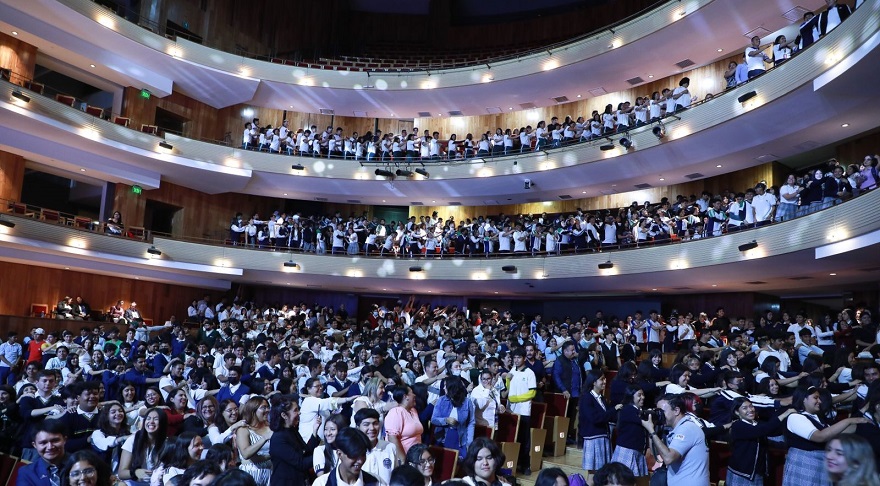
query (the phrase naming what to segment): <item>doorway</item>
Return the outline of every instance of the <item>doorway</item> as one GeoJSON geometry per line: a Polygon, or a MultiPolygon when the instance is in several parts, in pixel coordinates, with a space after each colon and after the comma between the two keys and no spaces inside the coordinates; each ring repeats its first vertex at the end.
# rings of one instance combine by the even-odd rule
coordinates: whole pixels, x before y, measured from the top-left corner
{"type": "Polygon", "coordinates": [[[174,236],[175,223],[180,222],[182,215],[182,207],[172,205],[152,200],[147,200],[145,207],[144,227],[152,233],[156,233],[170,235],[174,236]]]}
{"type": "Polygon", "coordinates": [[[159,133],[161,135],[165,132],[169,132],[181,136],[186,136],[185,130],[189,121],[188,119],[165,109],[157,107],[156,110],[155,123],[158,127],[159,133]]]}

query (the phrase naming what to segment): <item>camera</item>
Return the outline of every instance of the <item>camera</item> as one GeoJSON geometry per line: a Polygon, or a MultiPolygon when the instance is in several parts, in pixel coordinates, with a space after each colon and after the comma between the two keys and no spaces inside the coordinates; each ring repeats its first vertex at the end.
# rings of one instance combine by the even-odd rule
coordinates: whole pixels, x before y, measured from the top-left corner
{"type": "Polygon", "coordinates": [[[640,420],[647,420],[651,421],[655,425],[660,426],[665,425],[665,416],[663,410],[655,408],[641,410],[640,415],[640,420]]]}

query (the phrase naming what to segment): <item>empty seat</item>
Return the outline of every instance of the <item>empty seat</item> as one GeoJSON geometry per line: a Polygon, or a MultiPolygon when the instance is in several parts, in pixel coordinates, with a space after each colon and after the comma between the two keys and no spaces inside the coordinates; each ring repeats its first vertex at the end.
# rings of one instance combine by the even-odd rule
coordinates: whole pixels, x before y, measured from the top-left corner
{"type": "Polygon", "coordinates": [[[76,98],[72,96],[60,94],[55,94],[55,100],[59,102],[68,106],[73,107],[76,102],[76,98]]]}
{"type": "Polygon", "coordinates": [[[152,125],[142,124],[141,129],[142,132],[153,135],[157,135],[158,131],[158,127],[156,125],[152,125]]]}
{"type": "Polygon", "coordinates": [[[99,118],[102,118],[104,113],[104,109],[99,107],[95,107],[90,105],[87,105],[86,109],[86,113],[99,118]]]}
{"type": "Polygon", "coordinates": [[[130,123],[130,118],[118,116],[115,116],[113,120],[114,123],[125,127],[129,127],[130,123]]]}

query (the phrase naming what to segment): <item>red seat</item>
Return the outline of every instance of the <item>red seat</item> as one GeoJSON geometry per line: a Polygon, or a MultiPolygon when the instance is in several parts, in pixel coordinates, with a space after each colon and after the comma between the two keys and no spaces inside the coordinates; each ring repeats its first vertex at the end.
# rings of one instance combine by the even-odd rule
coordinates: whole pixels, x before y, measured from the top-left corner
{"type": "Polygon", "coordinates": [[[520,417],[512,413],[506,412],[504,413],[498,414],[498,427],[495,433],[494,441],[498,442],[517,442],[517,437],[519,426],[520,417]]]}
{"type": "Polygon", "coordinates": [[[17,457],[8,455],[4,453],[5,454],[0,454],[0,484],[8,484],[8,481],[11,476],[14,469],[19,460],[17,457]]]}
{"type": "Polygon", "coordinates": [[[60,94],[56,94],[55,99],[59,102],[68,106],[69,106],[73,107],[76,101],[76,97],[60,94]]]}
{"type": "Polygon", "coordinates": [[[439,483],[446,480],[452,479],[455,475],[457,467],[459,451],[437,446],[429,446],[428,449],[434,457],[435,463],[434,471],[432,477],[435,483],[439,483]]]}
{"type": "Polygon", "coordinates": [[[51,317],[50,313],[50,309],[49,305],[45,304],[30,304],[30,317],[51,317]]]}
{"type": "Polygon", "coordinates": [[[717,483],[721,480],[726,480],[727,468],[731,454],[730,446],[726,442],[711,441],[709,447],[710,482],[717,483]]]}
{"type": "Polygon", "coordinates": [[[490,427],[482,425],[475,425],[474,430],[474,437],[483,437],[492,438],[492,430],[490,427]]]}
{"type": "Polygon", "coordinates": [[[120,125],[125,127],[129,127],[130,122],[130,118],[118,116],[115,116],[113,120],[115,124],[120,125]]]}
{"type": "Polygon", "coordinates": [[[15,464],[10,475],[9,480],[5,483],[8,485],[10,484],[14,486],[17,482],[18,473],[20,469],[26,465],[30,464],[30,461],[24,460],[22,459],[15,464]]]}
{"type": "Polygon", "coordinates": [[[559,393],[545,393],[544,398],[547,408],[545,413],[549,416],[566,416],[567,412],[569,398],[567,400],[564,395],[559,393]]]}

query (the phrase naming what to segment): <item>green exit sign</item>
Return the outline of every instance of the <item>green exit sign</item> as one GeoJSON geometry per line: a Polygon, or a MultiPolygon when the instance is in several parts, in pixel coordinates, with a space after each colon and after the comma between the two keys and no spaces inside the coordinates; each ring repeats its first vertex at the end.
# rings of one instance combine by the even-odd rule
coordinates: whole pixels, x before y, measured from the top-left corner
{"type": "Polygon", "coordinates": [[[145,99],[150,99],[151,95],[150,91],[146,89],[142,89],[140,93],[141,97],[145,99]]]}
{"type": "Polygon", "coordinates": [[[130,188],[132,189],[132,193],[138,195],[142,194],[142,187],[141,187],[137,185],[134,185],[130,188]]]}

